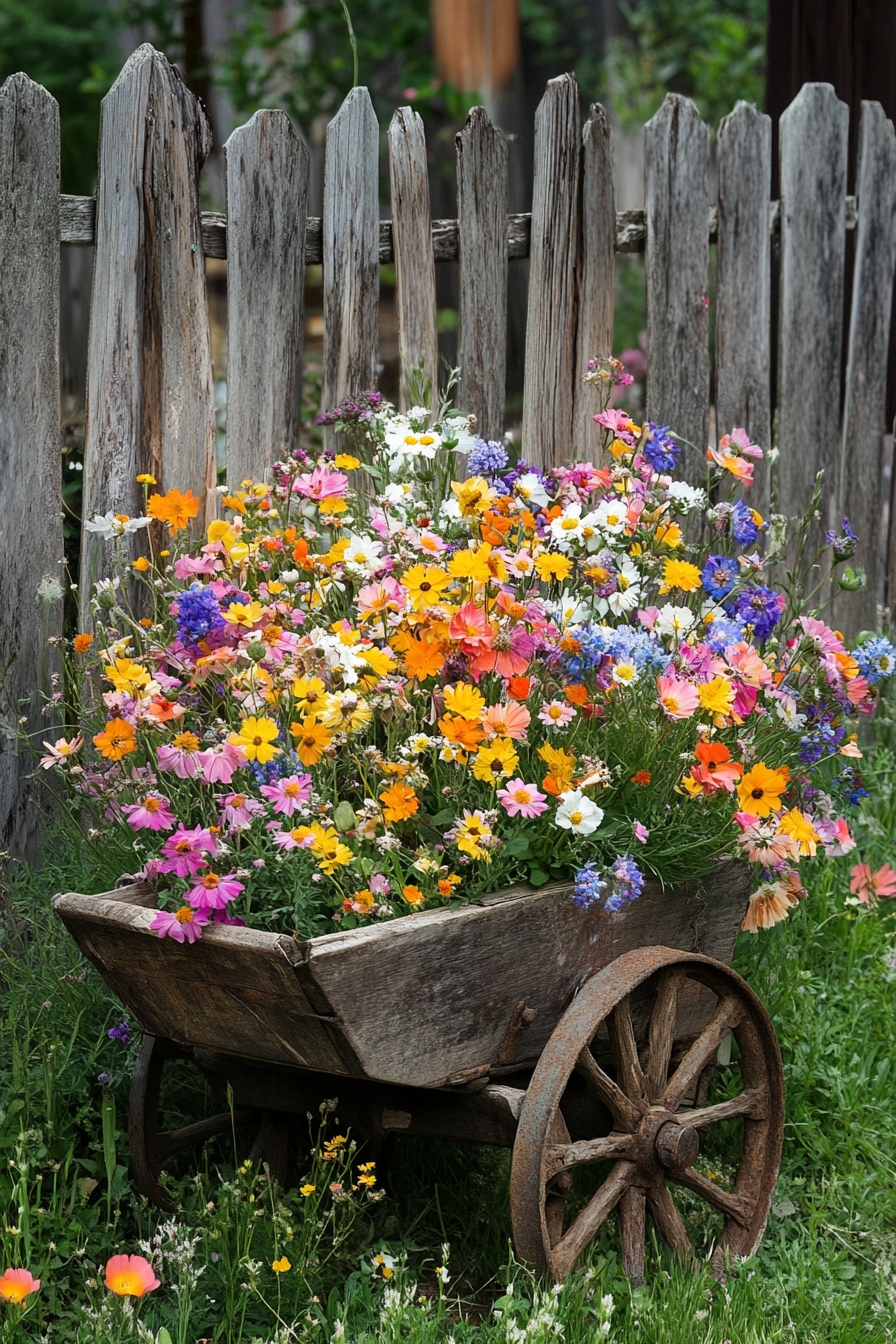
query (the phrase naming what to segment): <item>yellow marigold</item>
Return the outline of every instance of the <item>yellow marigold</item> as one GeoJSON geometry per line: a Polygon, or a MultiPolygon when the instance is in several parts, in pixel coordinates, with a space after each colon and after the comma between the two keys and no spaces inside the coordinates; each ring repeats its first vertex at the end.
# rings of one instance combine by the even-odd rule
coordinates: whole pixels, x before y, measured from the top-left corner
{"type": "Polygon", "coordinates": [[[821,838],[808,818],[796,807],[781,816],[778,826],[778,832],[788,836],[799,844],[801,856],[815,856],[818,842],[821,838]]]}
{"type": "Polygon", "coordinates": [[[93,634],[87,633],[83,633],[75,636],[73,643],[74,651],[79,654],[84,653],[88,650],[93,642],[94,638],[93,634]]]}
{"type": "Polygon", "coordinates": [[[711,713],[719,715],[726,715],[730,713],[735,693],[733,684],[724,677],[718,676],[707,683],[702,684],[697,687],[700,705],[711,713]]]}
{"type": "Polygon", "coordinates": [[[475,686],[464,683],[458,683],[446,688],[444,692],[444,701],[446,710],[465,719],[472,721],[480,721],[486,708],[486,702],[481,692],[475,686]]]}
{"type": "Polygon", "coordinates": [[[467,479],[464,483],[453,482],[451,487],[456,497],[463,517],[484,513],[498,497],[498,493],[481,475],[467,479]]]}
{"type": "Polygon", "coordinates": [[[137,750],[136,732],[134,726],[126,721],[116,717],[106,723],[105,728],[93,737],[93,742],[103,757],[118,762],[125,756],[137,750]]]}
{"type": "Polygon", "coordinates": [[[701,586],[701,572],[698,567],[688,562],[669,557],[664,561],[663,583],[659,591],[664,592],[674,588],[686,592],[694,591],[701,586]]]}
{"type": "Polygon", "coordinates": [[[240,747],[249,761],[256,760],[261,764],[267,763],[280,753],[281,749],[273,744],[278,734],[278,725],[272,720],[266,717],[260,718],[251,716],[244,720],[238,733],[231,733],[229,739],[231,744],[240,747]]]}
{"type": "Polygon", "coordinates": [[[146,473],[141,473],[135,477],[137,483],[149,485],[153,485],[157,484],[156,478],[152,474],[146,473]]]}
{"type": "Polygon", "coordinates": [[[680,526],[676,523],[668,523],[657,526],[655,533],[656,540],[671,549],[675,549],[683,544],[683,535],[680,526]]]}
{"type": "Polygon", "coordinates": [[[413,906],[421,905],[425,899],[424,894],[420,888],[414,884],[408,884],[403,887],[402,894],[405,900],[413,906]]]}
{"type": "Polygon", "coordinates": [[[148,498],[147,511],[152,518],[168,524],[170,532],[174,534],[187,527],[191,519],[197,516],[201,503],[189,490],[183,493],[173,488],[164,495],[153,495],[148,498]]]}
{"type": "Polygon", "coordinates": [[[478,751],[472,765],[472,772],[475,778],[494,785],[501,778],[508,778],[514,774],[519,762],[519,758],[511,739],[500,737],[492,739],[478,751]]]}
{"type": "Polygon", "coordinates": [[[561,582],[567,578],[573,569],[573,562],[566,556],[553,553],[544,553],[536,559],[535,566],[538,577],[544,582],[555,580],[561,582]]]}
{"type": "Polygon", "coordinates": [[[150,560],[144,556],[140,556],[132,562],[132,568],[141,573],[144,572],[150,568],[150,560]]]}
{"type": "Polygon", "coordinates": [[[448,563],[449,572],[454,578],[482,583],[487,582],[491,576],[491,568],[489,562],[492,547],[487,543],[482,543],[477,549],[464,549],[457,552],[448,563]]]}
{"type": "Polygon", "coordinates": [[[350,454],[342,453],[335,456],[334,466],[339,469],[347,471],[356,470],[360,465],[360,459],[350,454]]]}
{"type": "Polygon", "coordinates": [[[572,783],[576,762],[576,758],[573,754],[546,744],[538,750],[538,754],[548,767],[549,777],[557,787],[548,791],[558,793],[566,791],[572,783]]]}
{"type": "Polygon", "coordinates": [[[115,660],[113,664],[104,666],[104,672],[106,679],[110,681],[117,691],[129,693],[139,687],[147,685],[151,679],[149,673],[139,662],[125,658],[115,660]]]}
{"type": "Polygon", "coordinates": [[[419,801],[413,788],[402,783],[394,783],[379,796],[384,808],[384,816],[387,822],[399,822],[409,818],[419,811],[419,801]]]}
{"type": "Polygon", "coordinates": [[[299,722],[290,723],[290,732],[296,739],[295,749],[300,761],[306,766],[312,766],[317,764],[332,741],[332,734],[327,727],[319,722],[314,715],[307,715],[299,722]]]}

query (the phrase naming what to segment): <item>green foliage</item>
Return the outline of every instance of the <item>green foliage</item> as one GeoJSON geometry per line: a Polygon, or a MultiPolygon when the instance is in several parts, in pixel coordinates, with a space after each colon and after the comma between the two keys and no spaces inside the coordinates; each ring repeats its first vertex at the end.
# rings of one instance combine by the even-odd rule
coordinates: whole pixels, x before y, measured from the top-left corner
{"type": "Polygon", "coordinates": [[[762,106],[764,98],[765,36],[767,0],[637,0],[631,7],[623,5],[631,36],[611,41],[604,68],[605,88],[618,118],[625,126],[638,126],[653,115],[668,90],[693,97],[703,117],[715,126],[740,98],[762,106]]]}

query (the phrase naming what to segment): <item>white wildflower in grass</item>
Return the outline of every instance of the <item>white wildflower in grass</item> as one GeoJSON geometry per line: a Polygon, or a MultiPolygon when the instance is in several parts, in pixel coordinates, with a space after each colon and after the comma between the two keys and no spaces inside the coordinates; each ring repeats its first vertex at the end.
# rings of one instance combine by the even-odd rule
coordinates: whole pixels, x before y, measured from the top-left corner
{"type": "Polygon", "coordinates": [[[595,804],[580,790],[569,790],[560,795],[561,802],[555,817],[555,825],[581,835],[591,835],[600,825],[604,816],[604,811],[595,804]]]}
{"type": "Polygon", "coordinates": [[[683,481],[672,481],[666,489],[667,498],[675,504],[681,512],[688,513],[706,506],[707,498],[705,490],[699,487],[695,487],[683,481]]]}
{"type": "Polygon", "coordinates": [[[660,608],[654,628],[655,632],[660,636],[680,638],[692,628],[696,620],[694,612],[688,607],[667,604],[660,608]]]}
{"type": "Polygon", "coordinates": [[[540,476],[533,472],[528,472],[519,477],[516,481],[514,487],[514,493],[531,507],[541,508],[548,506],[549,498],[543,482],[540,476]]]}
{"type": "Polygon", "coordinates": [[[594,523],[603,533],[609,536],[615,536],[621,534],[625,529],[627,522],[627,505],[624,499],[611,498],[601,501],[593,513],[594,523]]]}

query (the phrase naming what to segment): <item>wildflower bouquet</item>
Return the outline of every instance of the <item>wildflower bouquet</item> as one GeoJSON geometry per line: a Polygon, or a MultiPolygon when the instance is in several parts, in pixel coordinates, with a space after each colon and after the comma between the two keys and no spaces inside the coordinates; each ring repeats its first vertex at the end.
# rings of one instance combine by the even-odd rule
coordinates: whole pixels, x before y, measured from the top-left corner
{"type": "MultiPolygon", "coordinates": [[[[708,452],[706,490],[673,478],[683,445],[664,427],[637,424],[607,403],[622,366],[606,361],[590,365],[587,378],[601,394],[602,459],[542,470],[509,460],[506,446],[474,437],[472,423],[443,407],[399,414],[375,393],[364,394],[322,418],[344,451],[296,452],[273,468],[270,480],[222,497],[223,517],[193,537],[198,501],[188,492],[146,493],[145,517],[98,517],[85,525],[106,536],[117,558],[114,575],[91,598],[95,632],[73,640],[70,682],[77,736],[49,745],[41,764],[62,778],[73,806],[90,814],[97,844],[121,847],[122,864],[158,885],[162,906],[152,924],[158,935],[192,943],[209,923],[250,923],[311,934],[473,898],[516,882],[575,881],[576,901],[614,912],[639,895],[648,873],[670,884],[705,873],[723,853],[738,853],[759,868],[745,928],[770,927],[804,894],[800,863],[853,848],[843,810],[863,796],[854,724],[872,711],[879,682],[896,668],[896,649],[870,635],[853,650],[803,602],[804,565],[774,589],[768,574],[783,545],[779,519],[770,526],[743,499],[762,451],[737,429],[708,452]],[[143,528],[149,553],[126,566],[121,538],[143,528]]],[[[855,538],[847,525],[825,540],[835,566],[851,556],[855,538]]],[[[802,562],[809,523],[798,534],[802,562]]]]}

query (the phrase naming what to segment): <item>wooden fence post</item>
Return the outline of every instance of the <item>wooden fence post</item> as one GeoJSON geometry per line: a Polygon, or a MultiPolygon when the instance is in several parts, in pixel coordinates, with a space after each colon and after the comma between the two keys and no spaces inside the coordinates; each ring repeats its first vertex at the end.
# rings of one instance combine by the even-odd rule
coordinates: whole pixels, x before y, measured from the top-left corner
{"type": "Polygon", "coordinates": [[[522,454],[526,462],[544,466],[567,461],[572,457],[576,378],[585,370],[577,370],[578,338],[581,176],[581,134],[577,83],[572,75],[550,80],[535,115],[535,152],[529,287],[522,427],[522,454]]]}
{"type": "Polygon", "coordinates": [[[709,357],[708,241],[710,132],[691,100],[676,94],[668,94],[660,108],[645,128],[645,154],[647,257],[647,418],[652,422],[669,426],[687,445],[681,459],[682,473],[694,484],[704,483],[710,380],[709,357]]]}
{"type": "Polygon", "coordinates": [[[309,166],[309,152],[284,111],[264,110],[255,113],[248,124],[234,131],[224,147],[227,193],[228,366],[227,371],[227,481],[232,491],[247,479],[262,479],[266,468],[293,448],[299,418],[304,327],[305,235],[309,166]]]}
{"type": "Polygon", "coordinates": [[[431,385],[430,405],[437,408],[439,401],[438,350],[435,267],[432,239],[426,144],[422,118],[408,106],[396,110],[388,131],[393,241],[396,272],[396,304],[400,369],[400,406],[406,410],[413,402],[409,389],[409,375],[422,364],[422,375],[431,385]]]}
{"type": "Polygon", "coordinates": [[[595,391],[583,382],[589,358],[607,358],[612,352],[614,322],[616,221],[614,187],[614,160],[611,125],[603,106],[593,104],[583,130],[582,224],[580,270],[581,278],[577,363],[572,373],[575,383],[575,450],[585,457],[594,457],[600,442],[600,433],[592,418],[600,406],[595,391]]]}
{"type": "MultiPolygon", "coordinates": [[[[823,516],[832,517],[840,443],[840,395],[843,310],[848,119],[848,106],[838,100],[831,84],[806,84],[780,119],[781,188],[782,192],[780,347],[778,396],[779,418],[779,510],[786,515],[802,514],[808,506],[816,474],[822,467],[826,472],[823,516]]],[[[817,530],[813,542],[821,540],[817,530]]]]}
{"type": "Polygon", "coordinates": [[[0,473],[4,503],[0,517],[0,851],[35,860],[41,797],[33,781],[36,762],[17,737],[27,731],[35,749],[52,730],[54,719],[43,714],[43,698],[50,695],[59,665],[58,651],[46,641],[62,634],[63,541],[62,537],[59,378],[59,113],[55,98],[23,74],[14,74],[0,89],[0,438],[0,473]]]}
{"type": "MultiPolygon", "coordinates": [[[[771,119],[742,100],[722,122],[718,137],[718,278],[716,327],[717,423],[720,436],[742,426],[766,454],[772,448],[770,398],[770,257],[771,119]]],[[[764,515],[769,507],[769,479],[767,462],[758,463],[751,501],[764,515]]]]}
{"type": "Polygon", "coordinates": [[[484,107],[472,108],[463,129],[456,135],[459,274],[459,356],[460,378],[457,394],[458,408],[477,417],[477,432],[486,440],[499,440],[503,432],[506,376],[508,247],[507,242],[507,201],[508,181],[507,146],[503,134],[493,126],[484,107]]]}
{"type": "Polygon", "coordinates": [[[346,397],[374,387],[378,352],[379,228],[378,174],[379,130],[367,88],[354,88],[327,127],[323,209],[324,409],[330,410],[346,397]]]}
{"type": "MultiPolygon", "coordinates": [[[[150,472],[162,488],[192,489],[202,501],[197,527],[214,515],[215,463],[215,412],[197,178],[211,143],[205,112],[166,58],[146,43],[131,56],[102,104],[95,242],[96,248],[89,342],[83,509],[85,519],[111,509],[134,516],[143,512],[136,474],[150,472]]],[[[85,530],[81,555],[82,620],[86,620],[92,584],[109,571],[108,544],[85,530]]],[[[136,554],[140,543],[139,535],[122,539],[126,554],[136,554]]]]}

